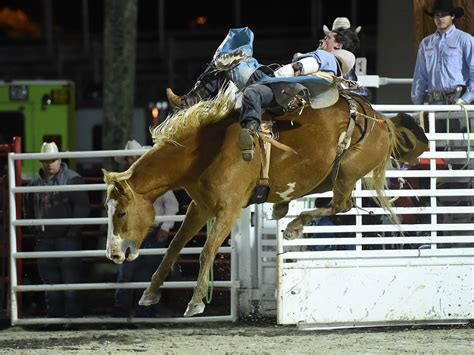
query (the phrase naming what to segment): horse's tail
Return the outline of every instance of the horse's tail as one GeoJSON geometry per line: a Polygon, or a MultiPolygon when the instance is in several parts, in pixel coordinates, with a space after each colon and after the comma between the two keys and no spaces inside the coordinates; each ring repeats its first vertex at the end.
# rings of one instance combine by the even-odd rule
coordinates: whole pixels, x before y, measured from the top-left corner
{"type": "Polygon", "coordinates": [[[375,198],[380,207],[381,207],[389,213],[389,217],[392,222],[396,224],[400,224],[400,220],[393,210],[393,204],[390,199],[385,193],[387,186],[386,174],[385,173],[387,167],[390,162],[390,153],[395,145],[396,145],[396,141],[391,138],[396,136],[389,133],[389,143],[390,147],[389,152],[386,157],[377,167],[372,170],[371,175],[363,180],[364,185],[366,189],[373,190],[377,193],[375,198]]]}
{"type": "Polygon", "coordinates": [[[380,207],[381,207],[389,213],[389,217],[392,222],[396,224],[400,224],[400,219],[393,211],[394,206],[390,198],[385,194],[385,190],[388,188],[386,176],[386,169],[390,164],[390,160],[394,153],[401,150],[403,138],[399,131],[391,120],[385,118],[384,123],[388,129],[389,148],[386,157],[377,167],[373,169],[370,176],[363,180],[366,189],[374,190],[377,193],[375,198],[380,207]]]}
{"type": "Polygon", "coordinates": [[[387,182],[385,172],[390,162],[391,157],[402,162],[409,162],[416,165],[418,158],[426,149],[428,145],[428,140],[423,130],[415,121],[412,116],[401,113],[391,119],[385,119],[384,122],[387,128],[389,136],[389,149],[386,158],[372,172],[372,176],[364,181],[366,187],[375,191],[377,196],[377,201],[382,208],[389,212],[391,221],[399,225],[400,222],[399,217],[392,211],[393,205],[391,201],[384,191],[387,187],[387,182]]]}

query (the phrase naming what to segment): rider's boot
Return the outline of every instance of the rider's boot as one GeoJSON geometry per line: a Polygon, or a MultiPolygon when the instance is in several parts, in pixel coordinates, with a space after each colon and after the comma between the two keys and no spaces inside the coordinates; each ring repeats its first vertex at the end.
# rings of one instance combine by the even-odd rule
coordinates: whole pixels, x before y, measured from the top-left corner
{"type": "Polygon", "coordinates": [[[204,99],[210,98],[216,94],[225,81],[225,72],[215,70],[213,66],[208,66],[206,70],[201,74],[192,89],[186,95],[179,96],[174,93],[171,88],[167,88],[166,92],[169,101],[173,109],[181,109],[190,107],[204,99]]]}
{"type": "Polygon", "coordinates": [[[167,97],[170,103],[172,108],[176,110],[190,107],[203,99],[197,93],[192,90],[187,94],[185,95],[180,96],[175,94],[171,88],[167,88],[166,91],[167,97]]]}
{"type": "Polygon", "coordinates": [[[243,126],[240,131],[239,139],[242,158],[244,161],[249,162],[253,159],[254,151],[254,143],[253,136],[256,136],[258,133],[259,126],[258,122],[254,121],[250,121],[243,126]]]}

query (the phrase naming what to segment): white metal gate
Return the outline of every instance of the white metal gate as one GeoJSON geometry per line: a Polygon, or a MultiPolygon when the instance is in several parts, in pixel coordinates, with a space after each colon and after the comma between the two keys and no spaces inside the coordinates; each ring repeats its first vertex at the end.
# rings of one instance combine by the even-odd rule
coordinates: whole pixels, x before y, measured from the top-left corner
{"type": "MultiPolygon", "coordinates": [[[[429,169],[387,170],[387,177],[391,179],[418,180],[421,186],[410,189],[386,190],[388,196],[403,198],[410,197],[425,201],[410,207],[397,207],[393,210],[401,216],[414,216],[423,217],[424,221],[397,225],[369,222],[369,212],[375,216],[385,216],[385,211],[368,203],[373,192],[364,190],[360,181],[353,195],[355,204],[365,210],[354,208],[345,214],[355,222],[350,225],[304,227],[305,238],[292,241],[283,240],[281,232],[292,218],[308,207],[300,199],[289,212],[289,216],[279,221],[278,227],[277,282],[278,324],[297,324],[302,327],[328,328],[362,326],[466,321],[474,316],[474,161],[471,155],[474,133],[434,133],[435,113],[429,112],[429,131],[430,149],[421,156],[429,160],[429,169]],[[308,238],[309,233],[325,233],[329,232],[343,233],[342,238],[308,238]],[[312,245],[331,245],[336,247],[328,251],[300,251],[312,245]],[[444,159],[447,169],[441,169],[436,163],[444,159]],[[446,139],[450,141],[448,151],[444,151],[446,139]],[[340,251],[338,246],[352,246],[340,251]]],[[[459,111],[459,106],[377,106],[378,111],[412,111],[416,110],[459,111]]],[[[332,196],[327,193],[310,197],[332,196]]],[[[470,121],[472,126],[474,117],[471,113],[470,121]]],[[[461,130],[465,129],[461,120],[461,130]]],[[[474,106],[468,106],[472,112],[474,106]]]]}
{"type": "MultiPolygon", "coordinates": [[[[57,251],[35,252],[17,251],[16,227],[42,225],[89,225],[98,224],[107,225],[108,221],[106,217],[100,218],[35,219],[35,220],[17,219],[15,194],[29,192],[52,191],[106,191],[106,184],[91,184],[75,185],[22,187],[15,184],[14,160],[65,158],[100,158],[132,155],[136,156],[144,154],[145,150],[124,150],[122,151],[75,152],[51,153],[47,154],[35,153],[9,154],[8,160],[9,178],[10,224],[10,308],[12,325],[51,324],[69,323],[73,324],[94,323],[132,323],[136,322],[147,323],[172,322],[234,321],[237,319],[236,304],[236,289],[238,285],[235,272],[236,268],[235,246],[222,246],[217,253],[231,254],[231,275],[230,280],[222,281],[210,281],[211,287],[230,288],[230,313],[221,315],[192,317],[142,318],[116,318],[106,314],[96,317],[87,316],[79,318],[47,318],[19,317],[18,306],[18,293],[29,292],[72,290],[106,290],[122,288],[133,289],[145,289],[149,282],[109,283],[50,284],[25,285],[18,284],[17,265],[16,261],[23,259],[52,258],[65,257],[92,257],[105,258],[105,250],[57,251]]],[[[162,288],[194,288],[197,281],[170,281],[163,284],[162,288]]],[[[140,249],[140,255],[160,255],[166,252],[166,248],[140,249]]],[[[175,215],[156,217],[156,222],[171,221],[182,221],[184,216],[175,215]]],[[[184,248],[180,254],[199,254],[203,248],[184,248]]],[[[234,228],[232,238],[236,232],[234,228]]]]}

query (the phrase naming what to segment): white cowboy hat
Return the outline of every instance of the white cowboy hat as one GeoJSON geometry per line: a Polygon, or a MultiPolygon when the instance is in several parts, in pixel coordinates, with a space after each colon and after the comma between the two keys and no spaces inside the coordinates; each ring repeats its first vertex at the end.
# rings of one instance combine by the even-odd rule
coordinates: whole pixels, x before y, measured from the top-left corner
{"type": "MultiPolygon", "coordinates": [[[[349,19],[346,17],[338,17],[334,20],[331,31],[326,25],[323,26],[323,30],[326,35],[327,35],[332,31],[337,29],[340,28],[346,29],[351,28],[351,24],[349,19]]],[[[358,34],[361,30],[361,26],[358,26],[354,31],[358,34]]]]}
{"type": "Polygon", "coordinates": [[[341,65],[342,76],[343,75],[347,74],[352,68],[355,64],[355,58],[354,54],[346,50],[342,49],[337,49],[331,52],[339,61],[341,65]]]}
{"type": "MultiPolygon", "coordinates": [[[[55,142],[44,142],[42,145],[40,152],[40,153],[44,154],[51,153],[58,153],[59,151],[59,150],[55,142]]],[[[45,159],[48,160],[50,159],[45,159]]],[[[40,160],[42,160],[41,158],[40,160]]]]}
{"type": "MultiPolygon", "coordinates": [[[[150,146],[142,146],[140,143],[133,139],[128,141],[127,142],[124,148],[124,150],[131,150],[144,149],[148,149],[152,147],[150,146]]],[[[118,156],[113,158],[118,163],[126,163],[126,156],[118,156]]]]}
{"type": "Polygon", "coordinates": [[[41,148],[41,153],[58,153],[59,151],[59,150],[55,142],[44,142],[41,148]]]}

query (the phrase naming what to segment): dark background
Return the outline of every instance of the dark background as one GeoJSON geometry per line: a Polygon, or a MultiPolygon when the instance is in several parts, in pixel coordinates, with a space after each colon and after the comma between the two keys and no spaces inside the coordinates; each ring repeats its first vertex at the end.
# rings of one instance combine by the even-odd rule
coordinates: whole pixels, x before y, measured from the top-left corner
{"type": "MultiPolygon", "coordinates": [[[[319,38],[324,36],[322,28],[324,23],[330,28],[335,17],[344,16],[350,18],[354,26],[362,25],[360,56],[368,57],[368,70],[374,72],[376,67],[375,52],[378,0],[341,0],[337,2],[328,0],[315,1],[303,0],[296,2],[280,3],[261,1],[257,12],[254,1],[177,1],[163,0],[164,13],[159,10],[160,0],[139,0],[135,106],[145,106],[147,102],[165,100],[165,90],[168,85],[179,93],[183,93],[190,88],[230,28],[248,26],[255,32],[254,50],[256,59],[265,64],[288,62],[295,52],[303,52],[316,49],[319,38]]],[[[101,107],[104,0],[45,0],[41,1],[15,0],[0,0],[0,78],[4,80],[25,79],[67,79],[76,82],[78,107],[101,107]],[[48,23],[52,24],[52,35],[48,37],[48,23]],[[52,20],[48,22],[48,5],[52,20]]]]}

